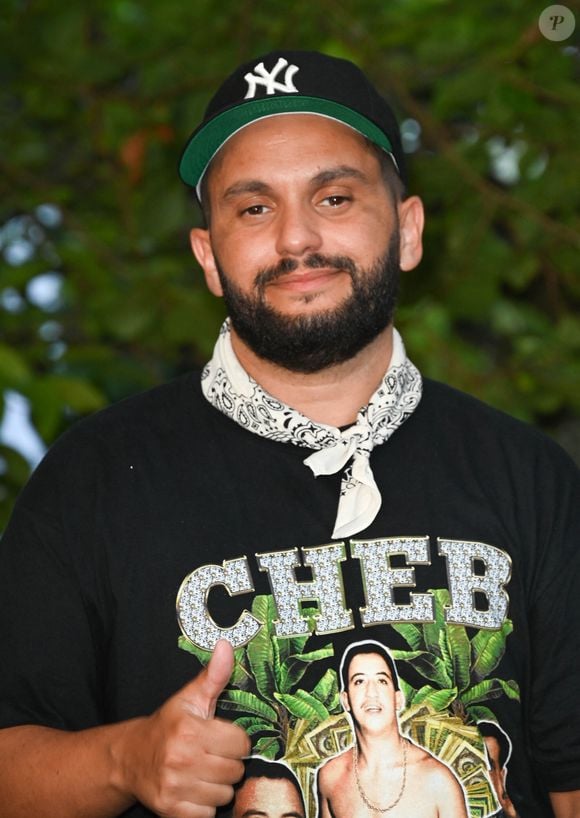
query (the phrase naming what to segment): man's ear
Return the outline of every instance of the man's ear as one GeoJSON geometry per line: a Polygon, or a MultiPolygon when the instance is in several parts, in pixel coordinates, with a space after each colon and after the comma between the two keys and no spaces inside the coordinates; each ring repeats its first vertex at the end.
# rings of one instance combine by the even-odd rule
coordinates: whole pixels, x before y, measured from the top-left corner
{"type": "Polygon", "coordinates": [[[395,692],[395,703],[396,711],[399,712],[404,709],[405,703],[405,697],[402,691],[400,689],[395,692]]]}
{"type": "Polygon", "coordinates": [[[414,269],[419,263],[422,257],[422,236],[424,224],[424,209],[421,199],[415,195],[403,200],[398,206],[400,235],[400,266],[403,271],[414,269]]]}
{"type": "Polygon", "coordinates": [[[350,706],[349,701],[348,694],[345,690],[339,693],[340,697],[341,703],[345,712],[350,712],[350,706]]]}
{"type": "Polygon", "coordinates": [[[208,288],[212,294],[219,297],[223,296],[223,290],[221,284],[213,251],[211,245],[209,230],[200,228],[193,228],[190,232],[190,242],[193,254],[202,268],[208,288]]]}

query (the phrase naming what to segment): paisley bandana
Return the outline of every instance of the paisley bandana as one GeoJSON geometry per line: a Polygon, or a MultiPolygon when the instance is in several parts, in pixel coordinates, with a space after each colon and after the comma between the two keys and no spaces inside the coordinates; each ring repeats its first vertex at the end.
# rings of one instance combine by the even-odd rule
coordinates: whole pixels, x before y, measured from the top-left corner
{"type": "Polygon", "coordinates": [[[236,357],[231,343],[229,319],[221,327],[212,358],[202,372],[202,391],[208,401],[217,409],[247,430],[266,438],[316,450],[303,461],[316,476],[333,474],[344,468],[336,521],[332,537],[337,539],[353,535],[365,529],[375,518],[380,508],[382,499],[370,466],[370,455],[374,447],[385,442],[413,412],[421,399],[422,381],[420,373],[406,356],[404,345],[398,332],[393,329],[393,350],[390,364],[383,379],[367,405],[360,410],[354,424],[343,431],[333,426],[315,422],[266,392],[245,371],[236,357]]]}

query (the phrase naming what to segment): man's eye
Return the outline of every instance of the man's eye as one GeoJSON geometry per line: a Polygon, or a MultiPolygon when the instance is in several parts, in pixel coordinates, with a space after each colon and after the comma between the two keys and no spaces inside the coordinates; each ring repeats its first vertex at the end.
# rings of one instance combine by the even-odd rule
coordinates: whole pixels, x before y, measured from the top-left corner
{"type": "Polygon", "coordinates": [[[326,197],[322,200],[322,204],[332,207],[338,207],[347,202],[350,201],[350,198],[344,195],[332,195],[326,197]]]}
{"type": "Polygon", "coordinates": [[[262,215],[267,212],[268,209],[266,205],[260,204],[256,204],[248,207],[243,210],[243,214],[246,214],[251,216],[255,216],[262,215]]]}

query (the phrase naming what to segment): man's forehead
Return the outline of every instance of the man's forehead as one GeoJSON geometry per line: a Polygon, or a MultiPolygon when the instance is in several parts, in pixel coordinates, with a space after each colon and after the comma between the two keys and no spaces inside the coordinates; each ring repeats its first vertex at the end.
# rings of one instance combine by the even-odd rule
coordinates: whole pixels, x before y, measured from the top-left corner
{"type": "Polygon", "coordinates": [[[377,674],[383,674],[388,676],[392,680],[392,670],[384,656],[378,653],[365,652],[357,654],[351,659],[349,667],[349,680],[358,674],[366,674],[370,673],[377,674]]]}
{"type": "Polygon", "coordinates": [[[484,736],[483,738],[489,752],[493,752],[499,754],[500,748],[500,744],[498,740],[495,736],[484,736]]]}
{"type": "Polygon", "coordinates": [[[225,166],[239,178],[250,178],[261,179],[261,168],[266,166],[266,154],[282,157],[284,151],[288,150],[297,156],[297,162],[303,163],[305,170],[311,165],[310,174],[313,178],[325,170],[334,175],[339,168],[350,169],[350,173],[342,173],[354,177],[358,172],[361,179],[364,174],[363,166],[370,160],[373,164],[377,161],[373,152],[365,138],[348,126],[334,120],[314,114],[288,114],[265,118],[249,124],[232,136],[220,149],[210,163],[207,176],[215,177],[225,166]],[[251,171],[251,178],[246,174],[251,171]]]}
{"type": "Polygon", "coordinates": [[[271,777],[264,775],[252,775],[243,781],[238,790],[238,794],[246,790],[253,793],[264,791],[269,791],[277,789],[281,789],[296,792],[298,785],[287,778],[283,777],[271,777]]]}
{"type": "Polygon", "coordinates": [[[234,132],[223,144],[215,155],[214,160],[223,155],[229,149],[234,148],[239,144],[249,145],[254,141],[262,145],[288,137],[299,135],[309,139],[313,144],[317,143],[321,137],[330,136],[337,140],[365,146],[365,138],[357,131],[349,126],[330,117],[311,113],[289,113],[269,116],[256,120],[234,132]]]}
{"type": "Polygon", "coordinates": [[[240,816],[260,814],[266,816],[270,814],[280,814],[292,818],[301,818],[303,814],[301,799],[296,785],[286,778],[271,778],[264,776],[252,776],[244,781],[239,788],[235,798],[235,814],[240,816]]]}

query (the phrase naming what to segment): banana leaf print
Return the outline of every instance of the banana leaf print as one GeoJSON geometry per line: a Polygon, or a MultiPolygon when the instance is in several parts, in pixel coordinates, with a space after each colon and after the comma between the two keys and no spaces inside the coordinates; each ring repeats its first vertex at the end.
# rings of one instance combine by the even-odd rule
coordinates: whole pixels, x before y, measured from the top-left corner
{"type": "MultiPolygon", "coordinates": [[[[327,669],[318,680],[312,680],[313,687],[310,693],[299,686],[303,678],[317,662],[333,657],[333,646],[329,644],[315,650],[306,650],[315,625],[316,608],[305,609],[303,613],[309,624],[310,635],[289,638],[277,637],[274,628],[277,612],[273,597],[269,595],[255,596],[252,606],[252,615],[264,625],[249,644],[234,651],[235,665],[229,684],[218,701],[219,708],[237,715],[235,722],[245,730],[252,739],[254,752],[271,759],[282,757],[290,733],[299,723],[301,731],[311,730],[341,710],[336,672],[327,669]]],[[[200,649],[183,636],[179,640],[179,647],[195,655],[203,666],[208,663],[211,653],[200,649]]]]}
{"type": "Polygon", "coordinates": [[[439,712],[447,710],[452,716],[459,716],[465,724],[475,724],[481,719],[496,720],[492,710],[481,703],[504,695],[511,699],[519,700],[519,688],[515,681],[488,677],[498,666],[505,652],[506,639],[513,629],[511,621],[507,619],[497,631],[479,630],[470,638],[465,627],[445,622],[444,607],[450,605],[450,595],[447,589],[430,590],[434,598],[435,622],[422,625],[404,623],[391,625],[405,641],[410,649],[395,650],[391,652],[401,672],[402,663],[407,663],[429,683],[417,690],[405,681],[401,680],[407,708],[424,704],[439,712]]]}

